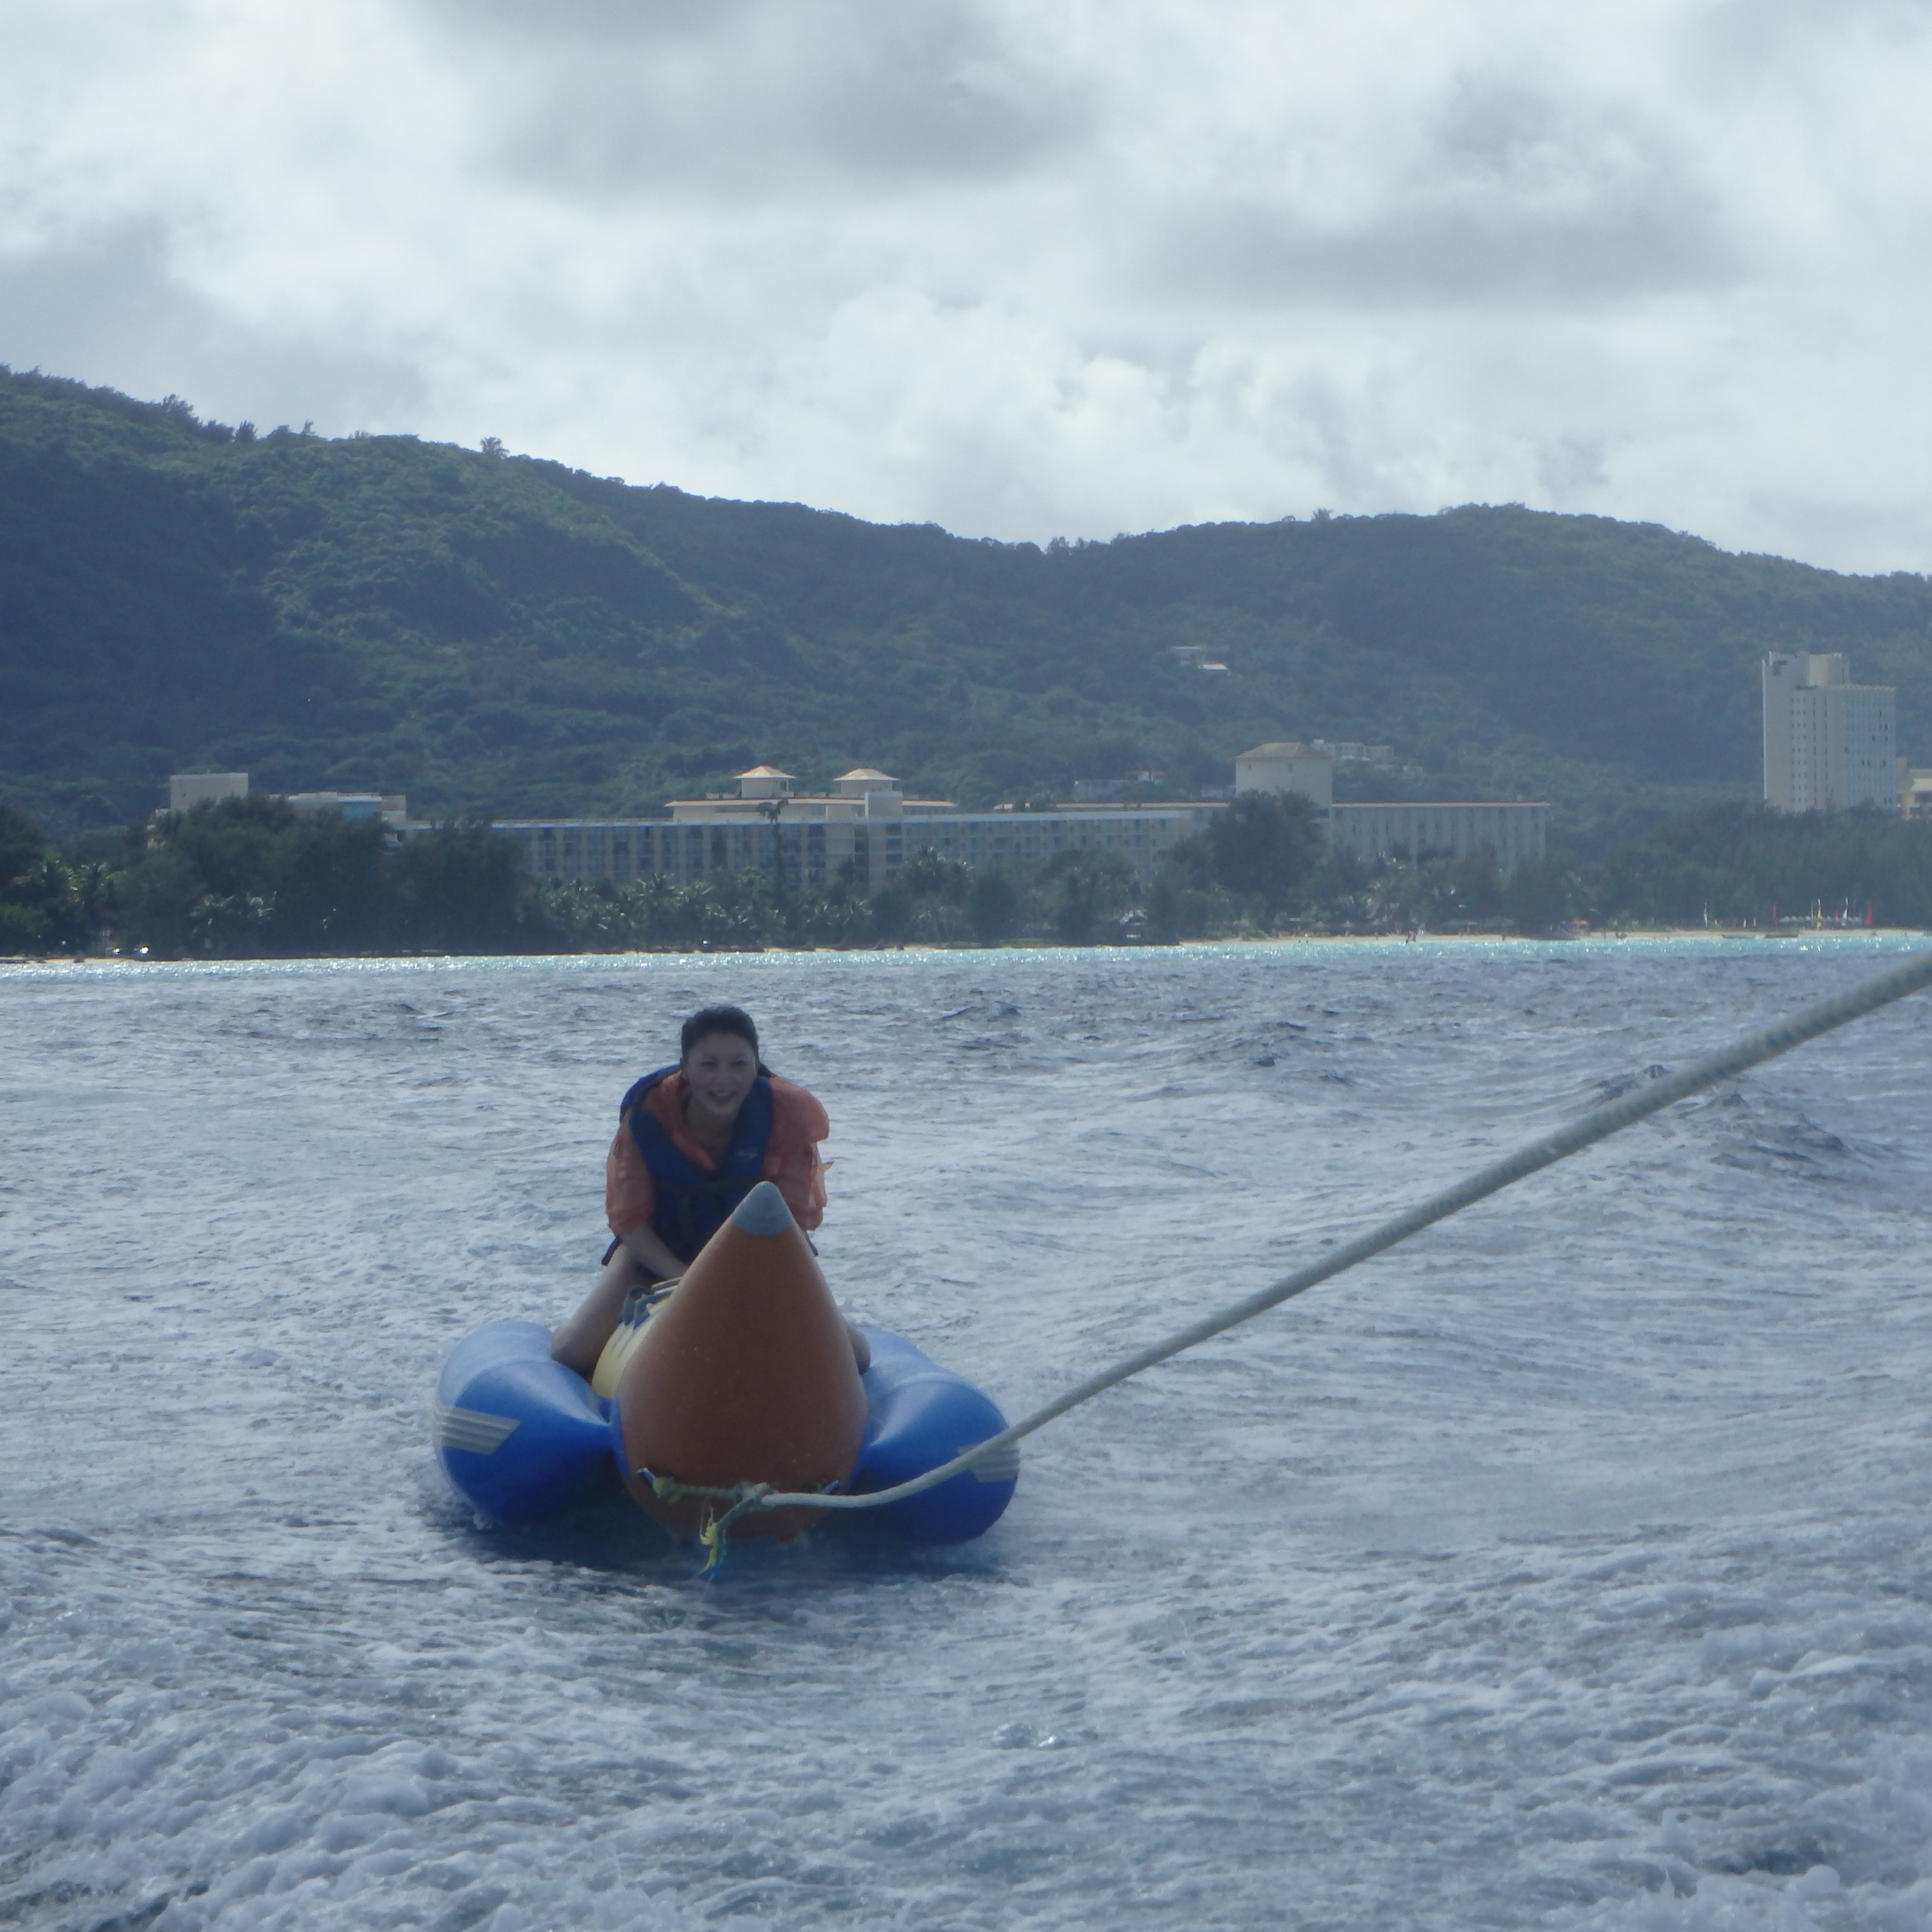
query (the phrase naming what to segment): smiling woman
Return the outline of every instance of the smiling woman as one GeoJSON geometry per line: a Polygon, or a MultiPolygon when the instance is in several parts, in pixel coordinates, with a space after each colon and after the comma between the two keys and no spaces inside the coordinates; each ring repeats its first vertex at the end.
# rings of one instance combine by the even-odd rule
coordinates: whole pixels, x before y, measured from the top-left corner
{"type": "MultiPolygon", "coordinates": [[[[756,1024],[741,1008],[719,1005],[701,1009],[682,1024],[679,1062],[643,1077],[626,1092],[606,1164],[607,1214],[613,1238],[598,1282],[579,1309],[553,1336],[553,1358],[589,1377],[633,1292],[678,1277],[754,1186],[766,1179],[775,1183],[799,1226],[808,1232],[820,1226],[826,1199],[818,1145],[830,1132],[825,1109],[807,1090],[772,1075],[760,1058],[756,1024]]],[[[862,1369],[865,1345],[854,1336],[862,1369]]]]}

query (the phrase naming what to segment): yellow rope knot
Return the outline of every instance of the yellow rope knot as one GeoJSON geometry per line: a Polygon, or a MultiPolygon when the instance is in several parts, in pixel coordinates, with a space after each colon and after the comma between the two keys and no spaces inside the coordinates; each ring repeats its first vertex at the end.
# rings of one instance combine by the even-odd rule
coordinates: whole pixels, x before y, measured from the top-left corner
{"type": "Polygon", "coordinates": [[[730,1508],[714,1521],[707,1518],[700,1527],[698,1540],[707,1554],[699,1574],[707,1577],[715,1574],[722,1565],[725,1552],[725,1536],[730,1524],[774,1492],[768,1483],[741,1486],[737,1498],[730,1508]]]}

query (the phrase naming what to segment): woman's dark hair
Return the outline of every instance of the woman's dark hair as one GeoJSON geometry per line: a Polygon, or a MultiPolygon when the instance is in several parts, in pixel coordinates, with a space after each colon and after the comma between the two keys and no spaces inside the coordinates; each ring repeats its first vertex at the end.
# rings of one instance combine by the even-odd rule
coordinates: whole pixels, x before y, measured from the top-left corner
{"type": "Polygon", "coordinates": [[[770,1070],[760,1056],[758,1037],[755,1024],[748,1012],[734,1005],[721,1004],[700,1009],[683,1022],[680,1034],[680,1061],[688,1057],[693,1046],[702,1038],[719,1034],[737,1036],[748,1044],[753,1052],[758,1075],[770,1078],[770,1070]]]}

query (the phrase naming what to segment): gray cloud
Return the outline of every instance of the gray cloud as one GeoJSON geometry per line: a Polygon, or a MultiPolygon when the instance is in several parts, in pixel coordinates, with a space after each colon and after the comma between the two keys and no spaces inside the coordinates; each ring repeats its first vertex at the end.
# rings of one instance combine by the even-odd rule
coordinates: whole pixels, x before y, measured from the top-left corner
{"type": "Polygon", "coordinates": [[[1860,568],[1932,565],[1932,406],[1920,378],[1932,211],[1932,9],[1919,0],[1671,0],[1566,10],[1532,0],[341,0],[308,10],[230,0],[0,1],[0,360],[193,399],[208,414],[506,441],[609,472],[1012,537],[1093,534],[1209,518],[1512,500],[1670,522],[1722,541],[1860,568]]]}
{"type": "Polygon", "coordinates": [[[1621,104],[1558,95],[1492,76],[1462,75],[1448,88],[1382,194],[1366,205],[1331,212],[1319,190],[1271,194],[1264,180],[1170,212],[1153,228],[1138,280],[1149,296],[1220,295],[1238,302],[1391,304],[1596,302],[1733,284],[1744,270],[1744,248],[1694,157],[1653,120],[1621,104]]]}
{"type": "MultiPolygon", "coordinates": [[[[549,181],[566,191],[602,195],[684,187],[788,200],[843,180],[903,194],[950,179],[1009,178],[1079,132],[1076,90],[1017,70],[981,10],[958,0],[934,0],[916,8],[882,8],[866,0],[764,0],[711,10],[672,4],[624,9],[580,1],[556,21],[550,8],[498,3],[484,10],[506,50],[490,86],[503,116],[500,162],[511,175],[549,181]]],[[[473,10],[455,0],[436,0],[452,32],[473,10]]]]}
{"type": "Polygon", "coordinates": [[[418,373],[404,362],[388,362],[306,344],[290,344],[242,325],[182,285],[169,269],[166,233],[152,223],[95,234],[81,244],[0,262],[0,358],[19,370],[37,368],[150,398],[182,392],[206,395],[208,372],[220,368],[219,398],[261,398],[266,406],[233,412],[257,416],[264,430],[281,422],[298,425],[328,406],[344,429],[370,416],[402,420],[426,406],[427,392],[418,373]]]}
{"type": "Polygon", "coordinates": [[[1208,294],[1249,304],[1309,302],[1373,304],[1569,303],[1623,299],[1734,282],[1742,267],[1735,244],[1708,203],[1667,190],[1639,201],[1612,200],[1576,213],[1462,202],[1447,196],[1431,205],[1394,208],[1352,232],[1325,232],[1274,208],[1226,206],[1188,211],[1166,221],[1141,272],[1141,286],[1151,299],[1178,290],[1192,304],[1208,294]]]}
{"type": "Polygon", "coordinates": [[[488,30],[515,38],[526,45],[578,41],[599,52],[616,46],[704,42],[730,44],[742,35],[768,5],[768,0],[422,0],[423,11],[440,18],[440,31],[454,37],[488,30]]]}

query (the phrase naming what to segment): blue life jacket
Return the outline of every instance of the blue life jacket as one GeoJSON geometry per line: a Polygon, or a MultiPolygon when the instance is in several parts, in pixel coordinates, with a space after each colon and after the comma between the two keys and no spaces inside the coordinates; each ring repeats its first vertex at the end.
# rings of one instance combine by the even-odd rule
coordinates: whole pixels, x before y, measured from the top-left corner
{"type": "Polygon", "coordinates": [[[756,1077],[740,1108],[730,1144],[713,1174],[706,1174],[679,1149],[668,1132],[643,1103],[649,1093],[677,1067],[662,1068],[634,1083],[620,1103],[620,1113],[628,1121],[632,1136],[653,1180],[656,1202],[651,1226],[659,1238],[680,1258],[688,1263],[764,1176],[772,1123],[772,1100],[770,1078],[756,1077]]]}

